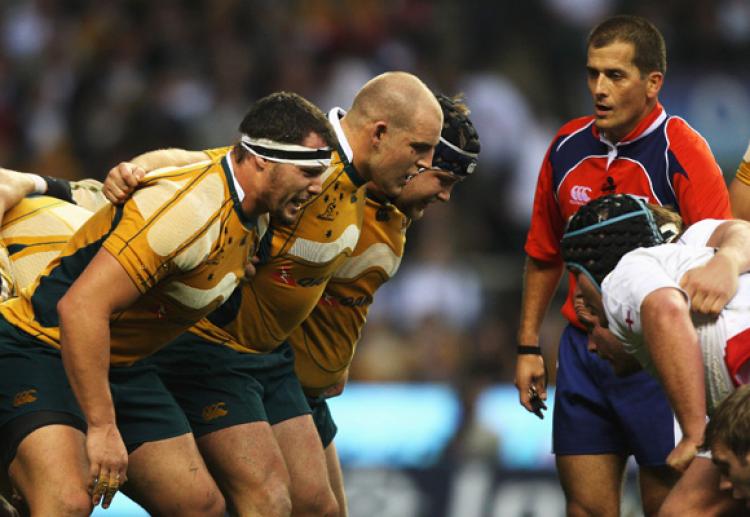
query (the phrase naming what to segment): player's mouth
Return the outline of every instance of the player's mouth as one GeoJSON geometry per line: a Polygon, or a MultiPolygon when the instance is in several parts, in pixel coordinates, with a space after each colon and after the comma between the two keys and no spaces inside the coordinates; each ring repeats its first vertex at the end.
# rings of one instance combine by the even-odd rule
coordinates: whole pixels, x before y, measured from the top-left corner
{"type": "Polygon", "coordinates": [[[606,117],[606,116],[612,112],[613,108],[610,106],[603,104],[599,103],[595,103],[595,113],[598,118],[606,117]]]}
{"type": "Polygon", "coordinates": [[[293,198],[288,202],[294,212],[299,211],[304,204],[308,201],[308,196],[297,196],[293,198]]]}

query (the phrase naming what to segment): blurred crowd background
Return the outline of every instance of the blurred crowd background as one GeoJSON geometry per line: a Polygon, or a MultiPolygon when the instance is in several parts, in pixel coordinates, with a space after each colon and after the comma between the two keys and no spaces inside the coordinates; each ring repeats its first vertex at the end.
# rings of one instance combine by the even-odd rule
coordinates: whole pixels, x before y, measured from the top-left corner
{"type": "MultiPolygon", "coordinates": [[[[465,94],[483,145],[477,174],[456,188],[452,203],[434,207],[409,231],[406,257],[398,276],[378,295],[350,376],[355,381],[448,382],[463,400],[463,424],[450,450],[458,448],[472,421],[473,401],[484,386],[512,382],[523,263],[523,246],[539,164],[555,131],[565,120],[590,113],[591,102],[585,84],[585,38],[590,27],[615,12],[645,15],[661,29],[667,41],[669,67],[661,100],[669,112],[684,117],[705,136],[730,180],[750,135],[750,3],[746,0],[436,0],[3,0],[0,4],[0,165],[70,178],[103,177],[113,164],[147,150],[163,147],[206,148],[233,143],[239,122],[251,101],[279,89],[298,91],[326,110],[334,106],[348,107],[357,89],[374,75],[389,69],[416,72],[436,92],[465,94]]],[[[555,304],[541,337],[552,370],[561,324],[555,304]]]]}

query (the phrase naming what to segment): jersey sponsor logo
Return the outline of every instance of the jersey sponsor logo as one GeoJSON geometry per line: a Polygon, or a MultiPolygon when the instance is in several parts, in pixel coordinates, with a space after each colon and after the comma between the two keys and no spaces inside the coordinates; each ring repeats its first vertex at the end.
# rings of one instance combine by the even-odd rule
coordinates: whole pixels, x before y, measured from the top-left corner
{"type": "Polygon", "coordinates": [[[283,283],[289,285],[296,285],[296,282],[289,272],[291,266],[287,265],[282,265],[276,272],[272,273],[272,278],[278,282],[283,283]]]}
{"type": "Polygon", "coordinates": [[[221,417],[226,416],[230,412],[226,408],[226,402],[218,402],[207,406],[202,409],[202,417],[205,422],[209,422],[221,417]]]}
{"type": "Polygon", "coordinates": [[[570,193],[570,203],[577,205],[584,205],[588,203],[591,199],[590,194],[593,188],[583,185],[576,185],[571,188],[570,193]]]}
{"type": "Polygon", "coordinates": [[[312,287],[320,285],[326,283],[330,278],[330,276],[323,277],[304,277],[298,280],[297,284],[302,287],[312,287]]]}
{"type": "Polygon", "coordinates": [[[17,393],[14,397],[13,402],[13,407],[20,407],[20,406],[35,402],[37,399],[36,393],[37,389],[34,388],[26,390],[17,393]]]}
{"type": "Polygon", "coordinates": [[[339,306],[352,307],[357,307],[366,306],[372,303],[373,299],[371,295],[366,295],[355,297],[342,297],[331,295],[325,292],[318,303],[322,305],[335,307],[339,306]]]}

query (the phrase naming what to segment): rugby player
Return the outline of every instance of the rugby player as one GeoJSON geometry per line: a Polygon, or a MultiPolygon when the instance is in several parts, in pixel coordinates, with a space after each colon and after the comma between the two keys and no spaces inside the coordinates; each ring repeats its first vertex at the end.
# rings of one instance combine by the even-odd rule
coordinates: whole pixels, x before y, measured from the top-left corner
{"type": "Polygon", "coordinates": [[[254,253],[269,210],[279,219],[292,221],[300,211],[300,205],[321,190],[321,174],[328,164],[335,138],[323,113],[298,95],[281,93],[258,100],[241,123],[242,140],[221,158],[150,175],[124,207],[105,206],[80,227],[63,250],[30,287],[3,305],[0,335],[0,376],[3,392],[17,394],[0,404],[0,441],[3,445],[2,458],[13,484],[34,514],[87,515],[102,498],[105,507],[127,478],[126,491],[152,513],[180,515],[222,515],[225,505],[197,450],[186,419],[150,368],[140,361],[220,304],[238,284],[248,257],[254,253]]]}

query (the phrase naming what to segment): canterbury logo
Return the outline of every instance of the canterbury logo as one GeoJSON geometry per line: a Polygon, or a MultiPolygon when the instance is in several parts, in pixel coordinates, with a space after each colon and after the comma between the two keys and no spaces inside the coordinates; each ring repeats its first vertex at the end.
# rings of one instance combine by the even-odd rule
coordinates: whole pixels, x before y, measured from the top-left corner
{"type": "Polygon", "coordinates": [[[17,407],[34,402],[38,399],[36,395],[37,389],[29,389],[20,392],[15,395],[13,402],[13,407],[17,407]]]}
{"type": "Polygon", "coordinates": [[[209,422],[216,419],[227,415],[228,411],[224,402],[217,402],[219,403],[212,404],[203,408],[202,413],[202,417],[205,422],[209,422]]]}
{"type": "Polygon", "coordinates": [[[570,193],[571,203],[578,205],[584,205],[588,203],[591,199],[589,195],[591,191],[591,187],[577,185],[572,187],[570,193]]]}

